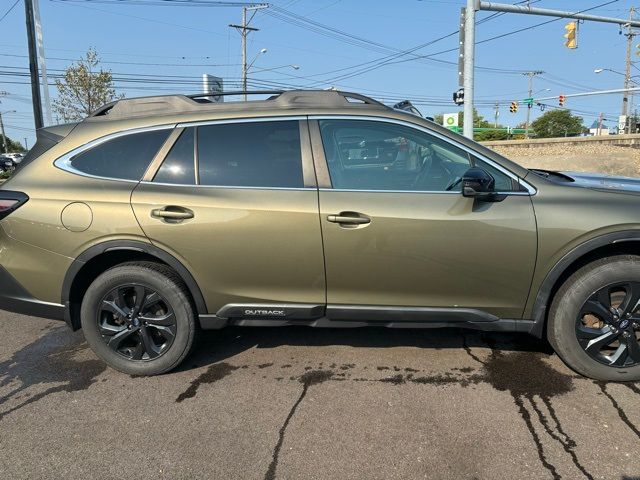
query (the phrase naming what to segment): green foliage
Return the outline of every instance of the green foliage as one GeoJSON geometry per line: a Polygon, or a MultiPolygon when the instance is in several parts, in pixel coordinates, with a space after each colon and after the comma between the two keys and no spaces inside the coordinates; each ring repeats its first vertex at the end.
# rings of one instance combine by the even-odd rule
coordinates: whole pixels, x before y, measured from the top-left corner
{"type": "Polygon", "coordinates": [[[0,153],[8,153],[24,152],[25,150],[24,146],[20,143],[7,137],[6,136],[7,146],[7,151],[5,152],[4,145],[0,136],[0,153]]]}
{"type": "MultiPolygon", "coordinates": [[[[506,131],[495,130],[497,131],[492,131],[478,132],[474,134],[474,139],[477,141],[504,140],[510,138],[506,131]]],[[[495,125],[487,120],[474,109],[473,113],[474,119],[474,128],[493,128],[495,125]]],[[[443,123],[443,114],[435,114],[434,119],[435,123],[442,125],[443,123]]],[[[458,112],[458,118],[459,128],[463,128],[463,112],[458,112]]],[[[505,127],[499,124],[497,128],[503,128],[505,127]]]]}
{"type": "Polygon", "coordinates": [[[97,52],[91,48],[84,57],[66,69],[63,80],[56,80],[56,86],[58,90],[58,97],[53,103],[54,109],[64,121],[69,122],[80,120],[104,104],[122,97],[117,95],[113,86],[113,80],[111,72],[98,67],[100,62],[97,52]]]}
{"type": "Polygon", "coordinates": [[[558,109],[548,111],[531,123],[536,138],[547,138],[571,136],[579,135],[585,131],[583,124],[583,118],[579,116],[573,116],[569,110],[563,110],[558,109]]]}

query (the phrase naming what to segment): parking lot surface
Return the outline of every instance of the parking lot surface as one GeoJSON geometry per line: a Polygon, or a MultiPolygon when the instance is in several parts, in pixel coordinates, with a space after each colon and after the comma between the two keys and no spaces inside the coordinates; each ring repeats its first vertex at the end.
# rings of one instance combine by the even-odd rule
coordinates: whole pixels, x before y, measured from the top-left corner
{"type": "Polygon", "coordinates": [[[640,478],[640,384],[602,384],[579,376],[567,369],[544,343],[527,336],[456,330],[327,330],[300,328],[229,329],[205,333],[196,351],[178,371],[152,378],[133,378],[105,367],[86,346],[81,332],[71,333],[62,323],[1,312],[0,321],[0,479],[39,478],[290,479],[535,478],[640,478]]]}

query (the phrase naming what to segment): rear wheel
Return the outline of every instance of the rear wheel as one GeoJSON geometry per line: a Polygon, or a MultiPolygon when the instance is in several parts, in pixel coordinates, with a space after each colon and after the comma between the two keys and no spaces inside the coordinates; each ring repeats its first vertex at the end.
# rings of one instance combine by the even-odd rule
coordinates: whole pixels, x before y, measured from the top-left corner
{"type": "Polygon", "coordinates": [[[599,259],[577,271],[566,281],[555,296],[549,315],[548,338],[558,354],[571,368],[584,375],[598,380],[611,381],[640,381],[640,257],[628,255],[599,259]]]}
{"type": "Polygon", "coordinates": [[[186,287],[174,271],[163,265],[150,262],[134,262],[113,267],[102,274],[89,286],[83,300],[81,310],[81,322],[86,340],[97,355],[116,370],[135,375],[155,375],[174,369],[188,354],[192,347],[196,330],[195,313],[186,287]]]}

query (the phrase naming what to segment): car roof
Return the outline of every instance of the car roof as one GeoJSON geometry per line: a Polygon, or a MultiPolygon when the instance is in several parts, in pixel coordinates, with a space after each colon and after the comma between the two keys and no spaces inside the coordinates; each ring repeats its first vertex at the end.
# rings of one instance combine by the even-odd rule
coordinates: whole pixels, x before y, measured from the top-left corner
{"type": "Polygon", "coordinates": [[[346,108],[358,110],[391,110],[386,105],[369,97],[355,93],[330,90],[291,90],[283,91],[224,92],[220,94],[174,95],[153,96],[121,99],[102,106],[88,117],[89,121],[122,119],[145,116],[180,114],[199,114],[207,112],[223,114],[229,112],[271,110],[301,110],[313,108],[346,108]],[[244,94],[251,95],[270,95],[266,100],[221,102],[214,98],[218,97],[223,98],[227,96],[244,94]]]}

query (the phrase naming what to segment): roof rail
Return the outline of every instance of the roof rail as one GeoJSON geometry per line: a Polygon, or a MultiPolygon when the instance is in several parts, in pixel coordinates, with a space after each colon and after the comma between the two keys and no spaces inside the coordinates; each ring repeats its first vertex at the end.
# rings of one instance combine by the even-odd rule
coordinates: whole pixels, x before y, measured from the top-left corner
{"type": "Polygon", "coordinates": [[[382,103],[369,97],[355,93],[332,90],[260,90],[256,91],[231,91],[212,94],[204,93],[186,95],[182,94],[127,98],[108,103],[89,115],[90,118],[101,117],[106,117],[110,119],[149,115],[196,112],[206,108],[219,109],[239,110],[249,108],[281,108],[340,107],[351,106],[355,107],[388,108],[382,103]],[[251,102],[235,101],[222,103],[213,101],[212,97],[223,96],[239,96],[242,95],[270,95],[266,100],[260,100],[251,102]]]}

